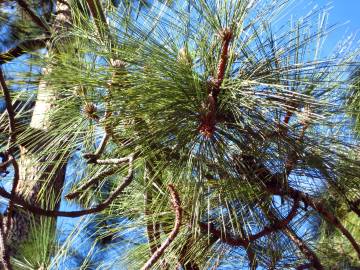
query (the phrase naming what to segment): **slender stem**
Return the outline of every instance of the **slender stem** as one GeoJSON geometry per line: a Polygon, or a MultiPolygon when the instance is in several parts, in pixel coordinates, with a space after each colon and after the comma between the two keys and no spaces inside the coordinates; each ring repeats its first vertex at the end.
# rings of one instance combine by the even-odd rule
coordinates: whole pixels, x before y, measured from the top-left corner
{"type": "Polygon", "coordinates": [[[168,247],[174,240],[178,234],[179,233],[182,219],[182,211],[180,199],[178,194],[174,186],[170,184],[168,187],[170,194],[171,198],[171,202],[175,212],[175,222],[173,230],[171,232],[167,238],[162,244],[155,252],[145,264],[141,269],[142,270],[150,270],[151,268],[158,260],[163,254],[168,247]]]}

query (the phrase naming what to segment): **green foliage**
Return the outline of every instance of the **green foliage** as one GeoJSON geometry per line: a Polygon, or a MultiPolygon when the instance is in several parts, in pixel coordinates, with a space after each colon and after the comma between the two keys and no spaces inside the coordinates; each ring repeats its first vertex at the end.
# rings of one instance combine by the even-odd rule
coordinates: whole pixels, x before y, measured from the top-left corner
{"type": "MultiPolygon", "coordinates": [[[[283,186],[301,190],[330,206],[332,201],[348,203],[347,198],[355,198],[359,191],[354,172],[360,170],[358,157],[347,155],[351,149],[358,146],[358,141],[352,133],[342,100],[348,93],[350,83],[346,75],[358,56],[359,50],[352,47],[351,40],[339,44],[340,52],[325,58],[321,57],[321,47],[326,37],[335,27],[326,27],[327,12],[315,9],[297,21],[280,27],[278,19],[288,6],[288,1],[193,1],[153,1],[151,6],[142,1],[135,3],[120,3],[105,10],[108,18],[108,35],[101,34],[95,20],[91,20],[77,4],[72,7],[73,28],[53,39],[53,53],[28,60],[32,64],[50,70],[38,79],[47,82],[48,89],[57,93],[58,97],[49,116],[52,124],[49,132],[40,135],[30,128],[20,135],[18,140],[21,145],[30,142],[34,148],[42,145],[37,154],[39,159],[46,164],[57,160],[58,155],[67,156],[79,150],[83,153],[94,152],[106,129],[111,129],[111,139],[100,159],[123,157],[136,152],[133,182],[126,190],[100,217],[104,221],[122,217],[118,225],[103,229],[93,245],[108,235],[125,236],[128,241],[138,242],[113,260],[116,268],[139,269],[150,255],[145,229],[148,224],[159,227],[159,244],[163,241],[172,229],[175,217],[166,188],[167,184],[173,183],[180,195],[184,216],[180,233],[155,266],[158,270],[164,262],[173,270],[177,264],[197,264],[200,269],[209,269],[216,264],[246,266],[250,264],[245,251],[253,250],[258,266],[273,269],[291,269],[308,261],[287,234],[279,230],[260,238],[247,247],[231,246],[198,225],[211,223],[227,237],[244,237],[253,235],[275,222],[268,216],[271,211],[280,219],[285,218],[291,209],[292,201],[289,197],[281,198],[269,193],[265,186],[270,177],[268,172],[281,178],[283,186]],[[206,136],[200,132],[204,117],[209,111],[207,100],[210,88],[218,76],[223,44],[221,36],[226,28],[231,29],[233,37],[228,52],[226,69],[218,99],[216,114],[217,119],[213,134],[206,136]],[[352,164],[354,171],[338,167],[341,163],[352,164]],[[331,200],[325,195],[329,189],[332,193],[331,200]],[[113,65],[114,60],[121,60],[121,65],[113,65]],[[144,193],[152,198],[144,202],[144,193]],[[295,162],[294,167],[289,169],[289,162],[295,162]]],[[[316,246],[319,234],[317,219],[319,215],[302,204],[287,230],[296,234],[310,247],[316,246]]],[[[124,164],[113,176],[102,179],[92,188],[83,193],[80,200],[82,206],[90,206],[105,199],[112,190],[121,183],[128,169],[124,164]]],[[[324,265],[334,265],[330,257],[343,251],[355,262],[355,253],[340,233],[328,237],[325,233],[319,238],[320,244],[315,250],[326,254],[324,265]]],[[[70,182],[76,188],[107,167],[96,164],[87,164],[80,158],[76,161],[84,171],[70,182]]],[[[65,251],[78,236],[75,232],[69,236],[68,242],[54,253],[53,262],[70,255],[65,251]]],[[[350,231],[356,234],[355,224],[359,224],[359,217],[347,213],[343,218],[350,231]]],[[[23,83],[29,82],[29,76],[23,74],[23,83]]],[[[40,191],[46,196],[46,187],[40,191]]],[[[25,247],[24,256],[28,259],[25,247]]]]}

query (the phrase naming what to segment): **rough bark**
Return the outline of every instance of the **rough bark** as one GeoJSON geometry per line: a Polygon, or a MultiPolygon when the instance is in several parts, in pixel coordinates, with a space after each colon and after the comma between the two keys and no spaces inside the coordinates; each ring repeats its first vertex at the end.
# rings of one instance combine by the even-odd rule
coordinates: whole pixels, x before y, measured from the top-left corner
{"type": "MultiPolygon", "coordinates": [[[[59,201],[65,177],[66,163],[66,157],[60,154],[49,156],[45,156],[40,154],[46,143],[37,138],[44,138],[50,129],[52,124],[49,114],[55,105],[57,93],[45,80],[39,82],[39,85],[36,102],[34,108],[30,124],[30,129],[33,136],[34,140],[24,141],[19,145],[20,151],[20,158],[18,159],[19,171],[19,180],[16,189],[17,195],[21,196],[30,203],[39,206],[56,209],[59,207],[59,201]],[[50,197],[54,198],[53,202],[46,202],[41,200],[41,195],[45,195],[48,201],[50,197]],[[42,194],[38,191],[43,188],[46,183],[46,194],[42,194]]],[[[19,207],[15,207],[10,215],[5,218],[12,218],[11,227],[7,228],[8,234],[7,241],[11,250],[12,255],[16,254],[16,250],[27,238],[31,228],[31,224],[39,218],[29,212],[25,211],[19,207]]],[[[57,11],[63,11],[57,13],[52,30],[53,36],[64,30],[70,25],[71,19],[69,5],[64,1],[57,1],[57,11]]],[[[48,51],[49,54],[56,53],[54,44],[48,51]]],[[[44,74],[51,72],[51,67],[47,67],[43,70],[44,74]]]]}

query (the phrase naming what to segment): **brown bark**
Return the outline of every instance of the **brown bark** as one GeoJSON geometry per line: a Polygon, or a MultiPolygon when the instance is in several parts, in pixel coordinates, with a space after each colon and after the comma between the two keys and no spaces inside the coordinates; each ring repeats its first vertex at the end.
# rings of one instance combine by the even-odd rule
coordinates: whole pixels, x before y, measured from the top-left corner
{"type": "Polygon", "coordinates": [[[6,247],[4,224],[5,226],[5,224],[1,215],[0,216],[0,249],[1,263],[4,270],[11,270],[13,269],[10,263],[10,258],[8,252],[7,245],[6,247]]]}
{"type": "MultiPolygon", "coordinates": [[[[41,151],[45,145],[44,141],[37,139],[38,138],[46,137],[51,127],[51,123],[49,118],[49,114],[55,105],[54,103],[57,97],[56,91],[45,81],[40,81],[37,98],[31,120],[30,128],[33,135],[28,142],[24,141],[20,146],[20,157],[18,161],[18,185],[15,187],[17,196],[21,196],[23,200],[35,206],[58,209],[60,197],[64,181],[66,164],[66,155],[62,154],[51,155],[47,156],[41,155],[41,151]],[[41,194],[46,196],[46,201],[41,199],[41,194]],[[41,189],[46,190],[45,195],[40,192],[41,189]],[[55,199],[51,203],[49,198],[55,199]],[[32,140],[31,138],[37,138],[32,140]]],[[[27,239],[32,223],[40,218],[19,207],[14,207],[14,210],[8,212],[7,219],[12,221],[7,223],[12,225],[7,229],[8,233],[7,241],[10,247],[12,254],[16,254],[17,247],[27,239]]],[[[58,1],[57,6],[57,11],[68,11],[59,13],[55,18],[53,28],[53,33],[57,34],[68,26],[71,21],[69,6],[58,1]]],[[[51,68],[48,67],[43,70],[45,74],[51,72],[51,68]]],[[[17,53],[12,53],[13,58],[17,56],[17,53]]],[[[37,19],[36,18],[30,14],[33,19],[37,19]]],[[[18,53],[23,53],[22,49],[18,53]]],[[[49,54],[54,53],[49,50],[49,54]]]]}

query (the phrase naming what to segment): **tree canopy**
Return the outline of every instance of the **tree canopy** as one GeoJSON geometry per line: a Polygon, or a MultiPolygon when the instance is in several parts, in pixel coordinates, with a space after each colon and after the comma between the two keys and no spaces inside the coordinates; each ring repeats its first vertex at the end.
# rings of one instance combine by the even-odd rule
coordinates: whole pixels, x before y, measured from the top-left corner
{"type": "Polygon", "coordinates": [[[0,186],[0,196],[6,199],[6,212],[1,216],[0,247],[4,269],[234,269],[355,269],[360,266],[360,198],[359,113],[358,75],[359,53],[355,35],[340,41],[332,54],[325,50],[327,37],[337,26],[327,24],[327,9],[315,8],[293,20],[287,20],[285,14],[294,5],[292,1],[259,0],[115,1],[86,0],[30,1],[18,0],[0,4],[3,51],[0,55],[0,79],[5,107],[0,119],[2,156],[2,180],[7,186],[0,186]]]}

